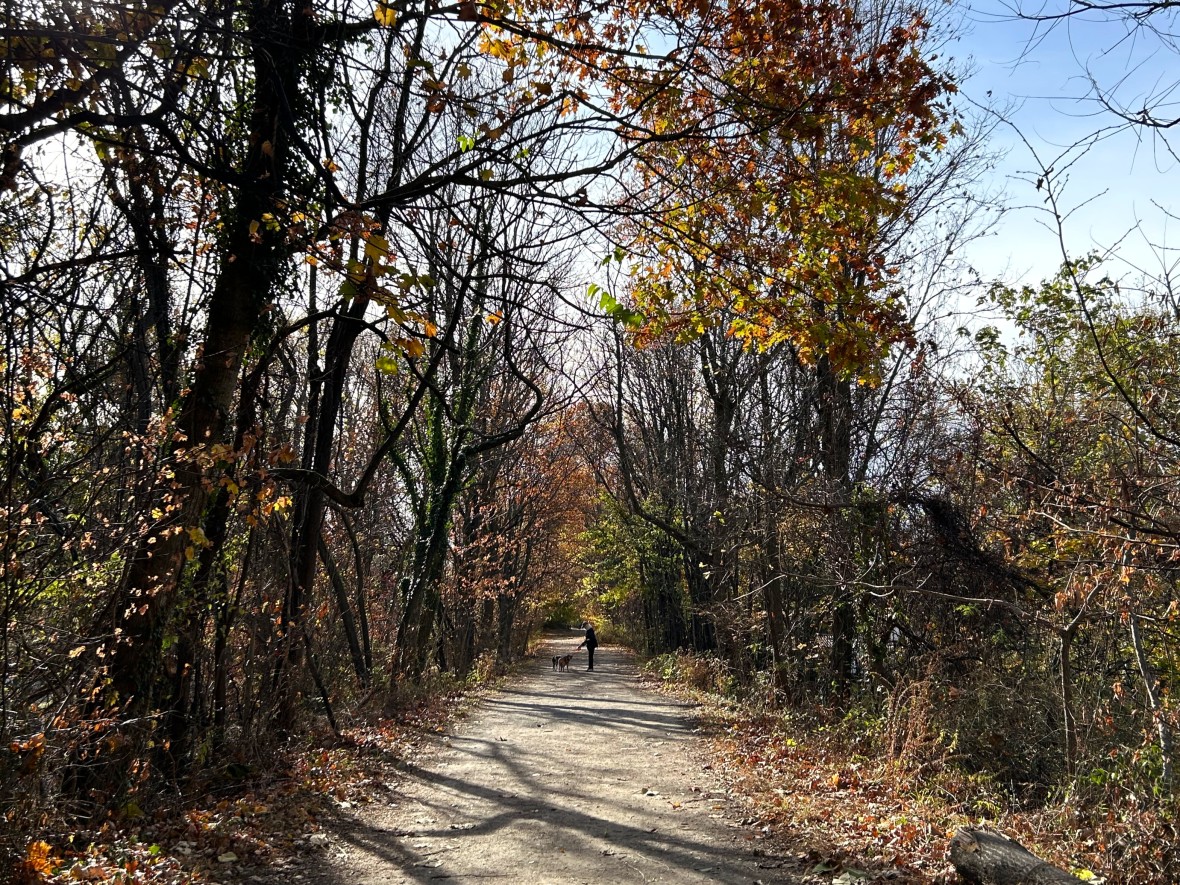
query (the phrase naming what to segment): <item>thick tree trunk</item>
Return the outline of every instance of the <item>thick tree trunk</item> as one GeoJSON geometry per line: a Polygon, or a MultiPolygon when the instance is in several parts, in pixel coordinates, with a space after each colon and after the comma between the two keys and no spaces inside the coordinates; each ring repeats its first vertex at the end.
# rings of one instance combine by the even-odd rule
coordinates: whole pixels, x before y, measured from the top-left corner
{"type": "Polygon", "coordinates": [[[662,533],[655,539],[653,556],[640,555],[640,576],[644,608],[647,651],[655,654],[673,652],[687,645],[689,640],[689,627],[685,618],[685,603],[681,580],[681,572],[676,559],[677,548],[674,540],[662,533]]]}
{"type": "Polygon", "coordinates": [[[440,481],[440,485],[426,504],[410,572],[402,581],[403,614],[398,629],[394,661],[390,672],[395,680],[415,681],[423,674],[429,659],[430,644],[439,608],[438,583],[444,571],[447,540],[454,501],[458,491],[456,472],[461,472],[461,467],[452,464],[445,479],[440,481]]]}
{"type": "Polygon", "coordinates": [[[683,561],[691,605],[689,626],[693,650],[699,652],[714,651],[717,647],[717,637],[711,611],[713,601],[711,584],[705,574],[705,567],[698,552],[685,548],[683,552],[683,561]]]}
{"type": "MultiPolygon", "coordinates": [[[[222,461],[213,448],[224,443],[245,353],[259,326],[261,315],[289,249],[278,234],[254,228],[265,213],[273,211],[284,184],[289,148],[284,114],[297,83],[307,45],[302,38],[311,18],[301,0],[279,4],[253,0],[243,12],[256,80],[247,127],[249,149],[233,199],[234,219],[225,245],[226,253],[207,306],[207,319],[201,357],[179,411],[172,453],[173,478],[166,494],[172,509],[150,526],[130,555],[121,591],[100,616],[98,628],[112,639],[105,650],[104,670],[91,685],[82,687],[84,707],[93,715],[117,717],[141,737],[147,734],[171,688],[161,665],[166,634],[182,597],[182,577],[190,555],[201,548],[199,530],[203,533],[222,461]]],[[[134,751],[136,740],[119,743],[121,750],[111,751],[97,737],[75,749],[63,789],[77,797],[94,799],[98,808],[111,801],[126,780],[127,754],[134,751]]]]}
{"type": "Polygon", "coordinates": [[[948,856],[961,878],[972,885],[1054,885],[1058,883],[1076,883],[1082,880],[1042,860],[1017,843],[997,833],[967,828],[959,831],[950,842],[948,856]]]}
{"type": "Polygon", "coordinates": [[[497,659],[502,663],[511,663],[513,656],[512,639],[518,600],[514,594],[500,593],[497,600],[498,620],[498,636],[497,659]]]}

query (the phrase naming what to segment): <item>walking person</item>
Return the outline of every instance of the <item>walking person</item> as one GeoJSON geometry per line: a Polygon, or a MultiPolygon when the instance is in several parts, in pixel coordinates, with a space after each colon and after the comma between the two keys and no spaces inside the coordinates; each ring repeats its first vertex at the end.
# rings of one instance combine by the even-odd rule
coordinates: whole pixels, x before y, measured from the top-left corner
{"type": "Polygon", "coordinates": [[[593,626],[586,622],[585,627],[586,631],[584,641],[578,646],[578,650],[585,646],[588,652],[588,665],[587,670],[594,671],[594,653],[598,643],[593,626]]]}

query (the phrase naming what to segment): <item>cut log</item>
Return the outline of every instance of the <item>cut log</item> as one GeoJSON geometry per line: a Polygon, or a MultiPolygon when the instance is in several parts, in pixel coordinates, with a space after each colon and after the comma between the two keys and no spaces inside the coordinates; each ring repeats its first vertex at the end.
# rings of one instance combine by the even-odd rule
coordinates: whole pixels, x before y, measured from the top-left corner
{"type": "Polygon", "coordinates": [[[994,832],[966,827],[958,831],[951,841],[948,853],[950,861],[963,879],[972,885],[1059,885],[1063,883],[1078,883],[1082,880],[1042,860],[1014,841],[994,832]]]}

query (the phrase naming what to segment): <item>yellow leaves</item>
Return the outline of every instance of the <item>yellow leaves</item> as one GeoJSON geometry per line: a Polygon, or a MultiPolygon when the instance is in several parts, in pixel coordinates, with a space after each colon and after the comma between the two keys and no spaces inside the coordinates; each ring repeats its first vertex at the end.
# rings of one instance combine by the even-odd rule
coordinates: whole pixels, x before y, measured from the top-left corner
{"type": "Polygon", "coordinates": [[[297,460],[297,455],[290,444],[285,444],[272,450],[268,454],[268,460],[272,463],[280,464],[291,463],[297,460]]]}
{"type": "Polygon", "coordinates": [[[482,37],[480,43],[480,51],[492,57],[508,61],[512,60],[517,52],[517,47],[511,39],[501,39],[485,33],[482,37]]]}
{"type": "Polygon", "coordinates": [[[397,10],[383,2],[379,1],[374,11],[374,18],[379,26],[384,27],[393,27],[396,23],[398,17],[397,10]]]}
{"type": "Polygon", "coordinates": [[[369,234],[366,238],[364,250],[365,256],[375,263],[389,262],[393,258],[388,241],[385,237],[375,234],[369,234]]]}
{"type": "Polygon", "coordinates": [[[496,311],[486,316],[486,322],[493,326],[497,325],[502,321],[503,317],[502,311],[496,311]]]}
{"type": "Polygon", "coordinates": [[[359,285],[364,283],[367,275],[367,269],[364,263],[358,260],[348,260],[346,267],[346,275],[347,281],[359,285]]]}
{"type": "Polygon", "coordinates": [[[186,76],[198,79],[207,79],[209,75],[209,64],[208,59],[201,57],[197,57],[190,62],[185,69],[186,76]]]}

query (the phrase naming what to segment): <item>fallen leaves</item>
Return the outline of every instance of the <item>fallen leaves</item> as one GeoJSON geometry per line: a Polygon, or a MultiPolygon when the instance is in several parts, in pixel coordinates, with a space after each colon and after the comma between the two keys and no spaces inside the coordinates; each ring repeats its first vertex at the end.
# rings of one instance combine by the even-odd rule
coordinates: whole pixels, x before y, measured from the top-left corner
{"type": "MultiPolygon", "coordinates": [[[[422,699],[400,711],[397,719],[379,719],[347,731],[340,740],[333,737],[280,757],[270,772],[232,763],[225,768],[244,771],[220,782],[209,781],[183,805],[144,807],[90,830],[69,828],[67,821],[30,842],[12,869],[16,885],[68,885],[81,882],[117,885],[209,885],[251,881],[261,870],[274,871],[300,863],[299,857],[330,850],[332,839],[324,830],[325,821],[358,805],[389,798],[397,793],[389,761],[411,759],[424,751],[430,742],[462,708],[467,695],[455,693],[422,699]]],[[[475,824],[457,824],[452,829],[471,829],[475,824]]]]}

